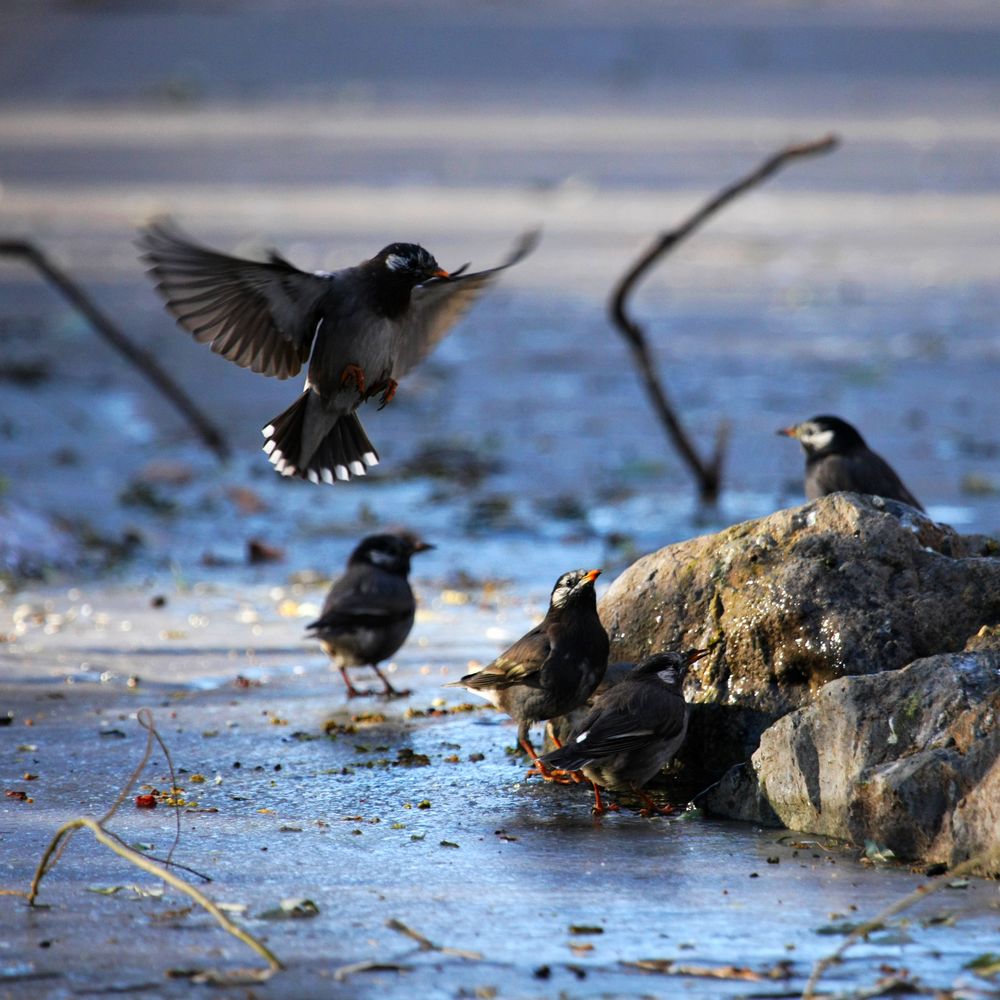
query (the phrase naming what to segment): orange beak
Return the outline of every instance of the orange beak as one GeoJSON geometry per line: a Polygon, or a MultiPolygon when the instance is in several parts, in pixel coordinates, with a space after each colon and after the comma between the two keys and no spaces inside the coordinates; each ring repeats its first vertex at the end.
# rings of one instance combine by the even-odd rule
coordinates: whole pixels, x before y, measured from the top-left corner
{"type": "Polygon", "coordinates": [[[446,279],[452,277],[446,270],[442,269],[438,269],[437,271],[433,272],[432,277],[438,278],[442,278],[446,279]]]}
{"type": "Polygon", "coordinates": [[[705,649],[696,649],[688,651],[688,666],[708,655],[711,650],[709,647],[705,649]]]}
{"type": "Polygon", "coordinates": [[[783,428],[776,431],[776,434],[780,436],[785,436],[793,438],[798,438],[798,429],[795,425],[791,427],[783,428]]]}
{"type": "Polygon", "coordinates": [[[584,582],[593,583],[601,573],[601,569],[595,569],[588,572],[584,578],[584,582]]]}

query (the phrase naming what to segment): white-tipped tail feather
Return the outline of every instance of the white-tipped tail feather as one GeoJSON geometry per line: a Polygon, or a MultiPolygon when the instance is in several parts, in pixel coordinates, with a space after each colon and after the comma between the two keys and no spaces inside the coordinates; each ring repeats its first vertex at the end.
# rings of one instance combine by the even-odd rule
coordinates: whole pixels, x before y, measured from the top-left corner
{"type": "Polygon", "coordinates": [[[265,440],[263,449],[277,472],[284,476],[297,476],[315,483],[331,484],[366,474],[366,468],[378,464],[378,457],[355,412],[343,414],[336,418],[311,454],[303,455],[303,440],[316,440],[330,417],[318,407],[312,389],[307,389],[291,406],[261,430],[265,440]],[[324,420],[318,433],[314,423],[318,418],[324,420]]]}

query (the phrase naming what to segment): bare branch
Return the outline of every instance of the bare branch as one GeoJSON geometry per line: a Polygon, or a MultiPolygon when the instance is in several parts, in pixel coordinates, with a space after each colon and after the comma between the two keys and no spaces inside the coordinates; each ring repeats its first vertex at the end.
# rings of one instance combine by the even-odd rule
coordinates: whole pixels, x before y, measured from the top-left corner
{"type": "Polygon", "coordinates": [[[889,918],[909,908],[929,895],[947,886],[957,878],[968,873],[987,866],[1000,858],[1000,852],[995,847],[967,860],[934,880],[918,885],[916,889],[890,904],[869,920],[855,927],[834,952],[820,959],[815,963],[808,981],[803,991],[801,1000],[816,1000],[819,995],[816,991],[822,976],[831,966],[839,962],[848,950],[869,934],[881,928],[889,918]]]}
{"type": "Polygon", "coordinates": [[[194,428],[205,443],[221,460],[229,456],[229,447],[223,435],[206,417],[184,391],[158,363],[151,354],[134,344],[97,306],[87,293],[64,272],[49,260],[42,250],[29,241],[15,240],[0,240],[0,255],[19,257],[28,262],[66,298],[116,350],[138,369],[164,396],[168,398],[194,428]]]}
{"type": "Polygon", "coordinates": [[[696,479],[701,500],[706,503],[714,503],[718,496],[721,483],[721,473],[728,437],[728,424],[720,424],[712,456],[706,460],[702,459],[677,417],[656,371],[651,352],[643,330],[629,315],[626,308],[628,298],[635,286],[656,261],[697,229],[721,208],[740,195],[763,182],[793,159],[824,153],[835,149],[839,141],[834,135],[829,135],[811,142],[787,146],[770,157],[755,170],[727,187],[710,199],[677,227],[664,233],[654,241],[618,283],[612,294],[609,305],[610,318],[628,343],[653,406],[669,437],[696,479]]]}

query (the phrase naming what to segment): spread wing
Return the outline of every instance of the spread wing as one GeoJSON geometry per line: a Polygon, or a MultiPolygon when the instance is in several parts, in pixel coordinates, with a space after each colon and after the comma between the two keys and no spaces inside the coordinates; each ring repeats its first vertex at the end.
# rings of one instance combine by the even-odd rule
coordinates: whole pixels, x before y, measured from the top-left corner
{"type": "Polygon", "coordinates": [[[141,233],[138,244],[170,312],[200,342],[209,344],[212,350],[242,367],[281,379],[296,375],[308,358],[319,319],[318,306],[334,285],[331,277],[304,273],[273,252],[266,263],[244,260],[207,249],[191,242],[165,223],[153,223],[141,233]]]}
{"type": "Polygon", "coordinates": [[[873,451],[827,456],[817,466],[816,482],[823,494],[841,491],[861,492],[899,500],[923,511],[922,505],[912,495],[889,464],[873,451]]]}
{"type": "Polygon", "coordinates": [[[398,346],[391,376],[397,381],[430,354],[434,348],[486,287],[504,270],[514,265],[533,251],[540,239],[539,231],[531,231],[522,236],[506,260],[496,268],[468,274],[457,271],[449,278],[434,278],[414,288],[406,319],[398,335],[398,346]]]}

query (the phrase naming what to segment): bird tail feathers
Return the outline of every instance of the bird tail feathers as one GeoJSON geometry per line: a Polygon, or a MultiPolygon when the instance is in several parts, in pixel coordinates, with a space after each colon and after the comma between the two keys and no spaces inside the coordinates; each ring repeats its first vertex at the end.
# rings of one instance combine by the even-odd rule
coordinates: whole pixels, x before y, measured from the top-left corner
{"type": "Polygon", "coordinates": [[[366,468],[378,464],[378,456],[355,412],[339,415],[310,454],[303,454],[303,442],[316,435],[310,420],[312,390],[307,389],[290,407],[271,421],[262,431],[265,438],[264,450],[277,471],[284,476],[296,476],[316,483],[323,482],[332,484],[337,480],[347,481],[353,476],[366,475],[366,468]]]}
{"type": "Polygon", "coordinates": [[[593,756],[582,752],[580,748],[570,743],[558,749],[550,751],[540,757],[541,763],[554,770],[576,771],[581,769],[593,760],[593,756]]]}

